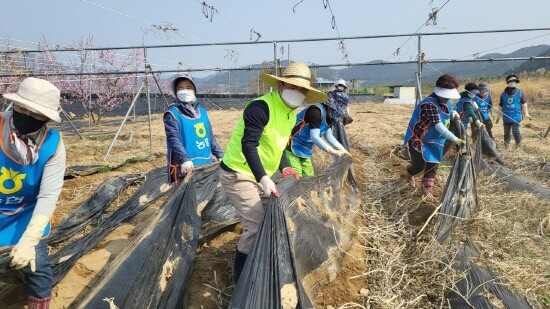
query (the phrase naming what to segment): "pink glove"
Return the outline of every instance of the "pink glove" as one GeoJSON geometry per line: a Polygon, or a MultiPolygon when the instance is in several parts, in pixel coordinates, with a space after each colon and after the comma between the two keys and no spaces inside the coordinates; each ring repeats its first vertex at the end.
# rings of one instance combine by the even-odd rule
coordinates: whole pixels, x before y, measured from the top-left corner
{"type": "Polygon", "coordinates": [[[301,179],[297,171],[290,167],[286,167],[282,170],[282,174],[283,178],[286,178],[288,176],[292,176],[297,180],[301,179]]]}

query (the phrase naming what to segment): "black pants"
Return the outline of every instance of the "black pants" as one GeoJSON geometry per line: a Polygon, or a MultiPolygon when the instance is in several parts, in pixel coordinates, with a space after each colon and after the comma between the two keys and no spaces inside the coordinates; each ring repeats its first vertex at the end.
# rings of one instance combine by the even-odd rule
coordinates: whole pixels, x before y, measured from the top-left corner
{"type": "Polygon", "coordinates": [[[422,154],[415,149],[409,145],[409,149],[411,161],[411,165],[407,168],[407,172],[411,175],[415,175],[423,171],[424,171],[424,178],[435,178],[437,170],[439,163],[433,163],[427,162],[423,159],[422,154]]]}

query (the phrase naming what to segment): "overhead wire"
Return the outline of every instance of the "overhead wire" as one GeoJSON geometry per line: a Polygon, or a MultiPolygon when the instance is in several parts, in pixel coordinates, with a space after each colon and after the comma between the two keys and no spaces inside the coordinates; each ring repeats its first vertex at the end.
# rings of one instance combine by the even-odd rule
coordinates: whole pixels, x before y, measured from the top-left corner
{"type": "Polygon", "coordinates": [[[239,53],[234,50],[226,48],[220,46],[215,44],[181,32],[179,29],[174,27],[170,24],[157,24],[119,11],[112,9],[106,7],[92,2],[87,0],[80,0],[80,1],[97,7],[119,15],[139,21],[148,25],[155,29],[165,32],[173,32],[182,38],[188,38],[213,46],[220,48],[226,51],[227,53],[225,57],[236,62],[238,59],[238,55],[243,55],[252,59],[256,59],[244,53],[239,53]]]}
{"type": "Polygon", "coordinates": [[[219,10],[215,7],[212,5],[207,4],[206,1],[197,0],[198,3],[202,5],[203,15],[204,13],[205,17],[210,19],[210,22],[212,22],[214,12],[223,16],[241,26],[250,32],[250,40],[252,40],[254,34],[256,37],[255,42],[257,42],[262,36],[259,32],[254,29],[254,27],[248,26],[232,17],[219,10]]]}
{"type": "MultiPolygon", "coordinates": [[[[437,8],[432,8],[432,12],[429,13],[429,16],[427,20],[412,34],[408,37],[406,41],[395,50],[391,55],[387,57],[384,61],[388,61],[391,58],[395,56],[399,55],[401,48],[416,34],[423,28],[429,25],[431,21],[433,25],[437,25],[437,15],[450,1],[451,0],[447,0],[441,7],[437,8]]],[[[432,1],[429,3],[431,4],[434,2],[432,1]]]]}
{"type": "Polygon", "coordinates": [[[457,58],[455,59],[462,59],[470,57],[468,56],[473,56],[473,58],[478,58],[481,53],[486,53],[492,51],[498,50],[503,48],[515,45],[521,43],[536,39],[542,37],[550,35],[550,31],[549,33],[544,34],[533,37],[515,42],[504,45],[497,47],[485,50],[472,53],[468,55],[457,58]]]}
{"type": "MultiPolygon", "coordinates": [[[[141,55],[135,58],[143,61],[147,60],[148,64],[149,64],[155,67],[168,67],[170,68],[174,66],[168,64],[175,64],[181,66],[189,66],[187,67],[196,66],[200,66],[207,67],[210,65],[191,63],[180,61],[167,60],[163,59],[144,57],[141,55]],[[161,64],[157,62],[169,63],[167,64],[161,64]],[[152,60],[153,62],[149,61],[152,60]]],[[[58,47],[61,45],[56,44],[52,44],[41,42],[36,42],[19,40],[2,37],[0,37],[0,41],[2,39],[35,44],[38,46],[42,45],[58,47]]],[[[70,47],[76,50],[74,52],[58,51],[54,49],[48,51],[52,53],[65,53],[74,55],[79,57],[79,48],[72,46],[70,47]]],[[[13,45],[0,44],[0,47],[13,48],[24,52],[30,48],[13,46],[13,45]]],[[[115,51],[114,55],[121,57],[128,57],[128,55],[117,53],[115,51]]],[[[105,49],[108,50],[108,48],[105,49]]],[[[211,67],[216,68],[212,66],[211,67]]]]}

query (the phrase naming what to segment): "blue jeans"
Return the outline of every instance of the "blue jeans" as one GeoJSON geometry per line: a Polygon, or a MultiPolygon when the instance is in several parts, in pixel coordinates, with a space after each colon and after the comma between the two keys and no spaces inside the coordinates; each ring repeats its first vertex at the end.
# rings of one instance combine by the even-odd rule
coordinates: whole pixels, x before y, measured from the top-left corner
{"type": "Polygon", "coordinates": [[[519,128],[520,128],[520,124],[516,122],[512,122],[508,123],[504,122],[504,140],[505,144],[509,144],[511,140],[510,131],[512,131],[514,138],[516,144],[517,144],[521,143],[522,139],[519,128]]]}
{"type": "Polygon", "coordinates": [[[53,280],[49,257],[48,256],[47,242],[45,240],[41,240],[36,247],[36,268],[35,272],[32,272],[29,264],[22,270],[27,287],[27,294],[36,298],[43,299],[51,296],[53,280]]]}

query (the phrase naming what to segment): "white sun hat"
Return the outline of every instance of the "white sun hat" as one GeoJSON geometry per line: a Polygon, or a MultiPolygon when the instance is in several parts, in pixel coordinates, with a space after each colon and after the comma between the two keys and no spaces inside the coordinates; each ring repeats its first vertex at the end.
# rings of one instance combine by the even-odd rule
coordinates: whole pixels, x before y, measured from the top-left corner
{"type": "Polygon", "coordinates": [[[29,110],[35,113],[43,115],[54,121],[58,122],[62,121],[59,114],[61,110],[60,103],[60,90],[53,84],[45,80],[32,77],[28,77],[20,84],[17,93],[9,93],[3,94],[3,97],[8,100],[12,101],[17,105],[29,110]]]}
{"type": "Polygon", "coordinates": [[[334,84],[335,88],[336,87],[339,85],[341,85],[345,87],[346,89],[347,87],[347,85],[345,80],[341,78],[339,78],[334,84]]]}
{"type": "Polygon", "coordinates": [[[455,89],[457,88],[450,89],[438,87],[435,87],[434,92],[437,96],[444,98],[451,99],[460,99],[460,93],[455,89]]]}

